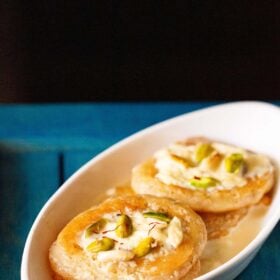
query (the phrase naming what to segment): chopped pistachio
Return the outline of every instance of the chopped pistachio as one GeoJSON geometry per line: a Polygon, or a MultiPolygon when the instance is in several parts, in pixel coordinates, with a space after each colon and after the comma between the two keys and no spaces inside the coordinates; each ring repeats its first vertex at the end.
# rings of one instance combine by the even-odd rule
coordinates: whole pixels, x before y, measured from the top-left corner
{"type": "Polygon", "coordinates": [[[201,145],[200,143],[196,149],[195,156],[196,161],[199,163],[205,158],[209,156],[214,150],[214,148],[208,143],[201,143],[201,145]]]}
{"type": "Polygon", "coordinates": [[[87,238],[91,236],[91,235],[95,233],[99,233],[105,226],[106,225],[106,221],[105,219],[101,219],[99,220],[88,227],[85,231],[85,237],[87,238]]]}
{"type": "Polygon", "coordinates": [[[211,170],[216,170],[219,166],[223,158],[223,154],[222,156],[221,154],[216,152],[217,153],[215,153],[209,157],[208,161],[208,165],[211,170]]]}
{"type": "Polygon", "coordinates": [[[211,177],[203,177],[199,178],[194,178],[189,181],[192,186],[199,188],[206,188],[216,186],[219,182],[219,181],[211,177]]]}
{"type": "Polygon", "coordinates": [[[134,249],[133,251],[136,256],[138,257],[142,257],[146,255],[150,252],[152,248],[152,244],[154,240],[152,237],[147,237],[143,239],[142,239],[134,249]]]}
{"type": "Polygon", "coordinates": [[[225,167],[227,172],[231,173],[235,173],[239,172],[239,171],[244,165],[244,159],[242,154],[238,153],[233,153],[225,159],[225,167]]]}
{"type": "Polygon", "coordinates": [[[118,218],[117,222],[116,235],[119,237],[123,238],[127,237],[131,235],[133,230],[132,222],[129,216],[123,214],[118,218]]]}
{"type": "Polygon", "coordinates": [[[174,160],[179,163],[180,163],[186,167],[187,168],[194,167],[194,163],[190,160],[173,154],[171,156],[173,160],[174,160]]]}
{"type": "Polygon", "coordinates": [[[97,253],[102,251],[106,251],[112,249],[114,246],[114,240],[106,237],[103,238],[99,240],[96,240],[89,244],[86,248],[89,252],[93,253],[97,253]]]}
{"type": "Polygon", "coordinates": [[[158,212],[147,212],[143,213],[143,215],[145,218],[151,218],[163,221],[169,223],[171,219],[166,213],[158,212]]]}

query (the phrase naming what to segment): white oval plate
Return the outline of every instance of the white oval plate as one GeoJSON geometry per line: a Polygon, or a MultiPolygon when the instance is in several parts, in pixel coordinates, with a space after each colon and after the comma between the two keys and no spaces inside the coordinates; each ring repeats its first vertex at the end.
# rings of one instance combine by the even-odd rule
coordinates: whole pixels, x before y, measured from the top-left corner
{"type": "MultiPolygon", "coordinates": [[[[270,156],[275,162],[278,167],[280,163],[280,132],[279,128],[280,122],[280,111],[278,107],[262,102],[237,102],[212,107],[176,117],[153,126],[137,133],[114,145],[88,162],[65,182],[61,188],[50,198],[38,215],[30,231],[26,242],[22,259],[21,280],[51,280],[51,273],[48,262],[48,250],[51,244],[55,240],[57,235],[69,220],[82,211],[90,207],[97,196],[103,193],[108,189],[128,179],[132,168],[134,166],[151,155],[157,150],[174,141],[193,136],[200,135],[241,146],[270,156]]],[[[280,190],[278,182],[272,203],[263,221],[261,230],[255,239],[243,250],[229,261],[212,271],[197,278],[197,280],[214,279],[230,280],[235,278],[251,261],[278,221],[280,216],[280,190]]]]}

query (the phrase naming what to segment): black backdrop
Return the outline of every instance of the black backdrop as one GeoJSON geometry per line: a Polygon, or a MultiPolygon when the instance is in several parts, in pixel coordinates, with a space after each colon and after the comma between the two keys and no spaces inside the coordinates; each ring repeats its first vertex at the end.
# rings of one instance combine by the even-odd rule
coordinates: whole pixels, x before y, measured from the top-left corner
{"type": "Polygon", "coordinates": [[[89,101],[158,100],[231,99],[280,99],[280,52],[280,1],[202,0],[168,1],[164,0],[118,1],[95,0],[85,1],[70,0],[66,1],[44,0],[37,1],[1,0],[0,21],[1,35],[0,102],[89,101]]]}

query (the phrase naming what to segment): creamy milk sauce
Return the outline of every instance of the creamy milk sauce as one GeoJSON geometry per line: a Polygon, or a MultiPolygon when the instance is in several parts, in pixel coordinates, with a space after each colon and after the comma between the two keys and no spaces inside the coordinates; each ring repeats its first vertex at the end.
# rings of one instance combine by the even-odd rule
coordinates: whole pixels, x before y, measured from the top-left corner
{"type": "Polygon", "coordinates": [[[268,207],[264,205],[258,205],[251,208],[248,213],[246,217],[232,230],[230,234],[226,236],[221,238],[208,241],[201,258],[201,267],[200,276],[212,270],[226,262],[236,255],[246,247],[256,236],[260,230],[262,221],[267,211],[268,207]]]}

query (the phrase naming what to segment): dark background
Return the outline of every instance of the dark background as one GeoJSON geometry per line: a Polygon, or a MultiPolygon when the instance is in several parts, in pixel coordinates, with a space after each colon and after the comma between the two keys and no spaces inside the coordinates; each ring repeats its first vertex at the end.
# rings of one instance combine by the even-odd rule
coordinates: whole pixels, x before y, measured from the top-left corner
{"type": "Polygon", "coordinates": [[[104,0],[76,1],[43,0],[37,1],[3,0],[0,5],[0,58],[0,102],[92,101],[181,100],[267,99],[280,99],[280,52],[280,1],[235,1],[198,0],[172,1],[160,0],[124,1],[104,0]]]}

